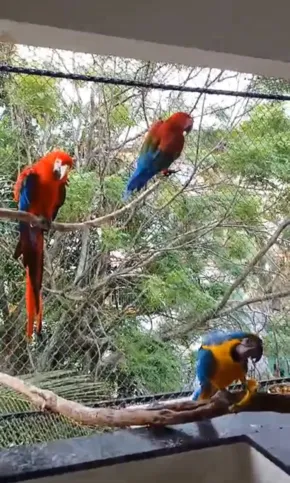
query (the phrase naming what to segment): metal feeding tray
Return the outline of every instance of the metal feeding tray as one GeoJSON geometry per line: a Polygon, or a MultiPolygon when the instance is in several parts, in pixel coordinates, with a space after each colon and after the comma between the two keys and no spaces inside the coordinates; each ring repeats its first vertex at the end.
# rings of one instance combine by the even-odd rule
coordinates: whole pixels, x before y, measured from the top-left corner
{"type": "Polygon", "coordinates": [[[268,388],[267,392],[271,394],[279,394],[290,395],[290,383],[286,382],[281,382],[283,383],[274,384],[268,387],[268,388]]]}

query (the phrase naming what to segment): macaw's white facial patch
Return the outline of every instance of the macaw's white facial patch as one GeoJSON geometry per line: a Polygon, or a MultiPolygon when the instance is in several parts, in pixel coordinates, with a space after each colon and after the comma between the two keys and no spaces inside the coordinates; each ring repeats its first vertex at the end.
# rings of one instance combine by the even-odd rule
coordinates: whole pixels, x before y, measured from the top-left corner
{"type": "Polygon", "coordinates": [[[63,164],[62,160],[57,158],[54,163],[54,167],[53,170],[54,174],[58,180],[61,180],[67,173],[68,169],[68,165],[64,164],[63,164]]]}

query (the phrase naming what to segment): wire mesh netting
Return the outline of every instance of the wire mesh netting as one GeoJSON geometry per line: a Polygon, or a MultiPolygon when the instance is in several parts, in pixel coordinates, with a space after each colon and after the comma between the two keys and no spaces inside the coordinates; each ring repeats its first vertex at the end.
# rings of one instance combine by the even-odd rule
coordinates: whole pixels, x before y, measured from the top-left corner
{"type": "MultiPolygon", "coordinates": [[[[140,396],[138,402],[154,400],[153,394],[166,393],[166,398],[188,395],[193,388],[195,353],[203,333],[214,328],[251,330],[262,334],[265,346],[265,357],[251,372],[260,379],[289,375],[289,242],[288,215],[290,195],[290,122],[288,101],[259,98],[184,92],[184,87],[196,87],[287,94],[290,88],[286,82],[223,71],[153,63],[4,44],[0,44],[1,65],[21,66],[104,77],[129,79],[148,84],[149,88],[114,85],[36,75],[23,75],[3,71],[0,78],[0,184],[2,208],[17,208],[11,193],[20,169],[57,147],[75,155],[77,165],[71,175],[66,201],[56,221],[65,222],[85,221],[111,213],[124,206],[122,195],[148,126],[157,119],[181,110],[191,113],[194,119],[193,131],[186,139],[185,149],[174,166],[179,171],[167,179],[161,179],[149,197],[103,225],[68,232],[52,231],[46,236],[45,265],[43,288],[44,306],[43,335],[28,345],[25,335],[24,269],[21,263],[12,258],[18,236],[16,224],[6,220],[0,224],[0,362],[2,371],[27,378],[40,387],[48,388],[63,396],[92,406],[105,401],[140,396]],[[180,90],[151,89],[150,83],[177,84],[180,90]]],[[[30,413],[35,410],[19,396],[1,387],[0,404],[1,447],[92,433],[93,429],[79,426],[59,416],[30,413]]]]}

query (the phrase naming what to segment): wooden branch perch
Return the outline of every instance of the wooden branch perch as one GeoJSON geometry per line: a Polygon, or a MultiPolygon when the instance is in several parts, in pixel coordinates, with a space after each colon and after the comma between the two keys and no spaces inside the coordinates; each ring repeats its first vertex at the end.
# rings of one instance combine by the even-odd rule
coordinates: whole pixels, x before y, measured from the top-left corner
{"type": "MultiPolygon", "coordinates": [[[[90,227],[97,227],[102,225],[113,219],[122,215],[134,207],[149,196],[160,184],[161,180],[158,180],[147,190],[127,204],[123,207],[113,212],[103,216],[82,222],[74,223],[62,223],[52,222],[50,229],[63,232],[69,232],[81,230],[90,227]]],[[[43,224],[43,220],[35,215],[22,211],[0,208],[0,219],[7,219],[17,221],[22,221],[30,223],[40,227],[46,228],[43,224]]]]}
{"type": "MultiPolygon", "coordinates": [[[[149,408],[118,409],[104,408],[90,408],[76,402],[67,400],[48,390],[43,390],[24,382],[18,378],[0,372],[0,384],[10,388],[23,395],[39,409],[62,415],[78,423],[86,425],[102,427],[155,426],[173,425],[210,419],[229,413],[229,406],[242,398],[243,392],[232,393],[224,392],[219,393],[209,401],[200,402],[186,401],[157,404],[149,408]]],[[[257,393],[252,399],[248,406],[241,410],[246,411],[272,411],[282,413],[290,413],[290,396],[275,394],[257,393]]]]}

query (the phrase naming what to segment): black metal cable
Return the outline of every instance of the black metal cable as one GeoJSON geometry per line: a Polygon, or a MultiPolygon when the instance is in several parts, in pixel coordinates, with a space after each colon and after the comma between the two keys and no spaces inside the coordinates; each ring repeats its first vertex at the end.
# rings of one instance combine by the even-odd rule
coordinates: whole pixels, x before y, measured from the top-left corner
{"type": "Polygon", "coordinates": [[[0,72],[5,73],[11,73],[25,75],[41,76],[46,77],[81,81],[90,82],[113,85],[119,85],[128,87],[154,89],[166,91],[176,91],[190,93],[194,93],[214,95],[220,95],[245,98],[260,99],[282,101],[290,101],[290,95],[271,94],[267,94],[255,92],[224,90],[199,87],[182,86],[173,84],[151,83],[140,81],[127,79],[88,75],[60,72],[62,71],[53,71],[41,69],[21,67],[3,64],[0,64],[0,72]]]}

